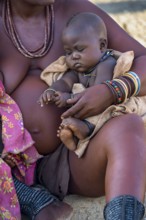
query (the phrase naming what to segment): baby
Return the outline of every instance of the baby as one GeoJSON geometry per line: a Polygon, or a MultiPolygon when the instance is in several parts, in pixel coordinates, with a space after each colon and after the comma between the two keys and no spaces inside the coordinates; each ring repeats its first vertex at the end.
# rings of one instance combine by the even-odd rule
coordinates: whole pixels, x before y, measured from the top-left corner
{"type": "MultiPolygon", "coordinates": [[[[117,57],[119,57],[120,53],[107,49],[107,33],[105,25],[102,19],[96,15],[92,13],[80,13],[71,18],[64,29],[62,35],[62,40],[65,52],[65,57],[62,57],[48,67],[42,72],[41,77],[50,87],[46,90],[42,94],[39,99],[39,102],[41,106],[49,102],[53,102],[59,107],[69,106],[68,101],[78,93],[82,91],[86,88],[99,84],[103,83],[108,84],[107,80],[113,79],[113,75],[114,71],[117,61],[117,57]],[[51,72],[53,72],[53,77],[51,73],[51,72]],[[58,70],[59,74],[56,74],[58,70]]],[[[68,148],[76,153],[80,158],[87,146],[87,142],[83,147],[76,146],[79,140],[83,143],[92,133],[94,129],[97,122],[95,117],[91,117],[86,120],[82,120],[75,118],[71,117],[69,118],[63,119],[58,131],[57,135],[68,148]]],[[[134,56],[132,51],[126,57],[124,64],[115,68],[119,70],[120,66],[122,72],[128,71],[131,67],[134,56]],[[125,68],[124,70],[121,68],[125,68]]],[[[124,101],[125,97],[122,93],[121,97],[121,101],[124,101]]],[[[116,101],[120,103],[118,96],[116,101]]],[[[123,56],[119,59],[123,60],[123,56]]]]}

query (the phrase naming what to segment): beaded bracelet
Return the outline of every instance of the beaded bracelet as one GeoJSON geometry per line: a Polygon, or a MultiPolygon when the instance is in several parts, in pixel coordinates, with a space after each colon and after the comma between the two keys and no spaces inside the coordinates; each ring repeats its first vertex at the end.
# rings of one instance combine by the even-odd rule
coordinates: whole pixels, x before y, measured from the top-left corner
{"type": "Polygon", "coordinates": [[[116,99],[116,100],[115,104],[119,104],[123,102],[123,99],[125,99],[125,97],[123,97],[123,94],[121,90],[115,81],[113,80],[109,81],[111,80],[107,80],[105,81],[109,86],[109,88],[112,88],[114,92],[116,99]]]}
{"type": "Polygon", "coordinates": [[[114,99],[114,103],[113,101],[114,105],[117,101],[117,96],[113,88],[108,82],[105,81],[101,83],[104,84],[109,88],[109,89],[112,93],[114,99]]]}
{"type": "Polygon", "coordinates": [[[128,88],[125,82],[122,80],[118,78],[116,78],[112,81],[117,82],[118,82],[118,83],[121,88],[121,91],[122,89],[125,96],[123,101],[124,103],[127,99],[128,95],[128,88]]]}
{"type": "Polygon", "coordinates": [[[114,99],[114,104],[119,104],[126,101],[126,100],[132,96],[136,96],[139,92],[141,87],[141,83],[140,79],[136,73],[131,71],[130,71],[126,73],[125,73],[121,76],[112,80],[107,80],[102,83],[106,85],[107,85],[111,92],[112,92],[114,99]],[[134,88],[134,90],[132,86],[133,84],[134,88]],[[132,85],[131,84],[132,83],[132,85]]]}

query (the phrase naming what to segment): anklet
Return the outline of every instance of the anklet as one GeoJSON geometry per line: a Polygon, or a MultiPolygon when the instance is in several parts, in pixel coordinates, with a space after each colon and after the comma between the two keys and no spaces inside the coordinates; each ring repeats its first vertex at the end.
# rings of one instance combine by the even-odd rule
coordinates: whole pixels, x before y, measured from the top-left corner
{"type": "Polygon", "coordinates": [[[45,207],[55,201],[59,201],[59,199],[54,196],[47,191],[48,190],[42,187],[30,187],[21,182],[14,177],[13,178],[13,179],[20,206],[21,212],[28,216],[33,220],[38,213],[45,207]]]}
{"type": "Polygon", "coordinates": [[[95,126],[85,119],[83,120],[82,120],[87,126],[89,130],[87,137],[88,135],[89,137],[92,133],[95,127],[95,126]]]}

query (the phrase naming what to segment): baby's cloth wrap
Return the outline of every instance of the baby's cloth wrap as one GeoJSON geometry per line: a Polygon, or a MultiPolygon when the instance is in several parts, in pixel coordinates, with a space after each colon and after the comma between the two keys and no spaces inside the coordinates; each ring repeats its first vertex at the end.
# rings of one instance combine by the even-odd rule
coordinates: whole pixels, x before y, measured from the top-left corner
{"type": "Polygon", "coordinates": [[[6,94],[2,83],[0,80],[0,112],[2,124],[2,137],[4,148],[0,157],[0,219],[8,220],[21,220],[20,206],[18,200],[13,181],[12,173],[21,181],[28,185],[32,185],[34,178],[34,173],[37,159],[41,157],[37,152],[34,146],[34,142],[28,132],[24,127],[21,111],[15,101],[7,94],[6,94]],[[3,159],[9,155],[13,158],[13,162],[15,165],[14,169],[9,166],[3,159]]]}
{"type": "MultiPolygon", "coordinates": [[[[79,141],[76,149],[75,152],[79,158],[83,155],[86,149],[90,139],[91,139],[108,120],[117,116],[131,113],[135,113],[142,117],[143,120],[146,128],[146,96],[141,96],[143,97],[132,97],[128,99],[123,103],[109,106],[104,112],[95,116],[90,117],[86,119],[90,122],[95,125],[94,131],[93,131],[91,135],[84,139],[79,141]]],[[[51,86],[53,82],[60,79],[63,75],[68,69],[65,59],[65,56],[61,56],[61,57],[51,64],[46,68],[44,70],[41,74],[41,79],[46,82],[49,86],[51,86]]],[[[113,79],[117,77],[122,76],[124,73],[129,71],[132,65],[134,57],[134,52],[132,51],[128,51],[124,53],[122,53],[113,50],[113,55],[117,61],[115,68],[114,67],[113,79]]],[[[77,93],[82,92],[85,88],[82,84],[78,83],[74,85],[72,91],[74,94],[77,93]]]]}

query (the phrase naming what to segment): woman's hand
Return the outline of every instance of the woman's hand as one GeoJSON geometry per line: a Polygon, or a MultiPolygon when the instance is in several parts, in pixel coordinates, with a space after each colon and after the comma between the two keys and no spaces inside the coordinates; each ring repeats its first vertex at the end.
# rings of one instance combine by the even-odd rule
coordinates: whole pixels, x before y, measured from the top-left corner
{"type": "Polygon", "coordinates": [[[113,98],[112,94],[107,86],[103,84],[99,84],[86,89],[86,90],[81,93],[78,94],[72,99],[67,100],[68,104],[72,104],[73,106],[68,109],[67,111],[62,114],[62,118],[65,118],[73,116],[74,117],[82,119],[92,116],[96,115],[103,112],[103,111],[113,103],[113,98]]]}

